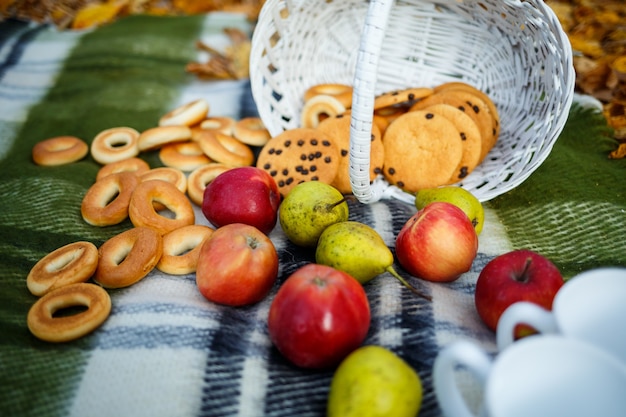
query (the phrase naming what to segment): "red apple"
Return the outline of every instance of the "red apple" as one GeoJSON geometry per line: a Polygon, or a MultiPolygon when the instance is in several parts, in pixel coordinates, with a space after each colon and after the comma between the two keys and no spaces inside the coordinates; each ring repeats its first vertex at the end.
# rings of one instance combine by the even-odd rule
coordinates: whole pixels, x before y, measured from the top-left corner
{"type": "Polygon", "coordinates": [[[434,202],[426,206],[411,217],[405,224],[396,238],[396,255],[401,266],[412,275],[429,281],[442,282],[447,282],[455,280],[463,273],[469,271],[477,254],[478,246],[478,237],[470,219],[459,207],[447,202],[434,202]]]}
{"type": "Polygon", "coordinates": [[[281,286],[271,304],[268,319],[268,329],[271,340],[284,357],[294,364],[302,368],[317,369],[329,368],[336,365],[363,342],[368,332],[370,323],[370,311],[369,304],[365,291],[358,281],[346,273],[327,266],[316,264],[307,264],[294,272],[281,286]]]}
{"type": "Polygon", "coordinates": [[[275,180],[265,171],[255,167],[248,166],[229,169],[218,176],[206,186],[203,197],[202,211],[205,216],[214,226],[219,227],[234,223],[242,223],[254,226],[266,234],[270,233],[276,225],[278,209],[280,202],[280,194],[275,180]]]}
{"type": "MultiPolygon", "coordinates": [[[[530,250],[516,250],[500,255],[493,259],[482,269],[476,282],[475,295],[475,303],[477,312],[488,328],[495,332],[501,315],[511,304],[520,301],[526,301],[535,303],[551,311],[554,296],[564,283],[563,278],[558,268],[547,258],[530,250]]],[[[518,328],[515,334],[519,336],[529,329],[518,328]]]]}
{"type": "Polygon", "coordinates": [[[201,247],[196,270],[196,282],[199,290],[204,297],[211,301],[221,304],[236,306],[253,304],[261,300],[268,294],[276,280],[278,273],[279,261],[274,245],[266,235],[253,226],[237,223],[233,223],[217,229],[201,247]]]}

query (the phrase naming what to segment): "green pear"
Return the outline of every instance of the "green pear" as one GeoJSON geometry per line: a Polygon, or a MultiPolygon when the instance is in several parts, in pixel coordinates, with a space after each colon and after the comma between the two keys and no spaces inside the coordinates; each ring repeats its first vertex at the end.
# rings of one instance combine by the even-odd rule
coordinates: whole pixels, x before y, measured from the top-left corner
{"type": "Polygon", "coordinates": [[[306,247],[313,247],[317,244],[319,237],[326,227],[337,222],[347,221],[349,214],[349,209],[345,198],[335,187],[319,181],[308,181],[299,184],[292,189],[282,202],[279,208],[279,221],[283,231],[289,240],[296,245],[306,247]]]}
{"type": "Polygon", "coordinates": [[[397,279],[410,290],[420,296],[429,300],[432,298],[413,287],[393,268],[394,259],[393,254],[382,238],[371,226],[355,221],[344,221],[328,226],[322,233],[319,238],[316,249],[316,262],[346,272],[362,284],[366,283],[387,271],[397,279]]]}
{"type": "Polygon", "coordinates": [[[422,403],[423,389],[419,375],[408,363],[391,351],[383,347],[374,345],[367,345],[357,349],[347,356],[340,364],[333,376],[327,402],[327,417],[360,417],[364,416],[415,417],[418,413],[422,403]]]}
{"type": "Polygon", "coordinates": [[[415,196],[415,205],[418,210],[433,202],[447,202],[455,205],[463,210],[470,219],[478,236],[481,232],[484,225],[484,208],[480,201],[469,191],[463,188],[456,186],[444,186],[440,187],[419,190],[415,196]]]}

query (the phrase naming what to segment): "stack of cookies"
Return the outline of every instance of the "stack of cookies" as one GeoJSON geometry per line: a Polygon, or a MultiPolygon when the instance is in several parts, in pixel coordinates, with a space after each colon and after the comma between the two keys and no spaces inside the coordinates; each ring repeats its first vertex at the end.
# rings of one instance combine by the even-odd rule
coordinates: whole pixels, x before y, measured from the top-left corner
{"type": "MultiPolygon", "coordinates": [[[[375,98],[370,153],[370,177],[372,181],[381,174],[389,183],[413,194],[421,189],[456,183],[462,180],[481,163],[497,141],[500,130],[500,121],[496,107],[487,94],[468,84],[460,82],[450,82],[431,88],[419,87],[384,93],[375,98]]],[[[306,92],[300,127],[285,131],[269,141],[258,155],[257,166],[266,170],[275,178],[283,195],[287,195],[292,187],[303,181],[318,180],[331,184],[345,194],[352,193],[349,175],[350,108],[352,87],[339,84],[315,85],[306,92]]]]}

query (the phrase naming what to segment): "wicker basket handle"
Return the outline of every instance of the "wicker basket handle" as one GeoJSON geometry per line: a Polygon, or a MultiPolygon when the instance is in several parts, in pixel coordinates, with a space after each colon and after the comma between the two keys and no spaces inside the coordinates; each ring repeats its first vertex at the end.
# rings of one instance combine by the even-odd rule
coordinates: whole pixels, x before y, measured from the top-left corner
{"type": "Polygon", "coordinates": [[[395,0],[371,0],[361,35],[355,70],[350,132],[350,167],[349,171],[353,193],[358,200],[364,203],[376,202],[383,197],[383,190],[373,188],[370,184],[370,163],[371,133],[373,117],[373,107],[380,53],[390,11],[395,0]]]}

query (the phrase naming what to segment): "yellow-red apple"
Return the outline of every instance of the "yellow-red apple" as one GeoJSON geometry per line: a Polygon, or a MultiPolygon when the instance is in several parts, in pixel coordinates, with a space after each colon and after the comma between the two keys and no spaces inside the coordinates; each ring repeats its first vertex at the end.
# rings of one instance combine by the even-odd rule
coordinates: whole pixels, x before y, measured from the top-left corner
{"type": "Polygon", "coordinates": [[[223,305],[240,306],[253,304],[263,299],[270,291],[277,278],[279,262],[276,250],[271,240],[262,232],[253,226],[238,223],[234,223],[219,228],[205,241],[200,250],[196,272],[196,280],[197,286],[202,295],[209,300],[223,305]]]}
{"type": "Polygon", "coordinates": [[[442,282],[447,282],[455,280],[463,273],[469,271],[477,254],[478,246],[478,237],[471,221],[467,215],[457,206],[447,202],[434,202],[426,206],[411,217],[405,224],[396,238],[396,255],[401,266],[412,275],[429,281],[442,282]]]}

